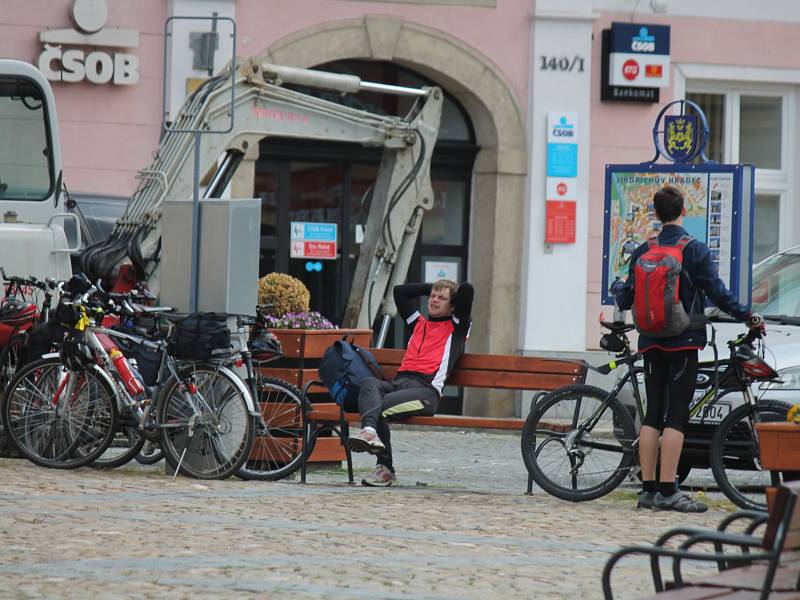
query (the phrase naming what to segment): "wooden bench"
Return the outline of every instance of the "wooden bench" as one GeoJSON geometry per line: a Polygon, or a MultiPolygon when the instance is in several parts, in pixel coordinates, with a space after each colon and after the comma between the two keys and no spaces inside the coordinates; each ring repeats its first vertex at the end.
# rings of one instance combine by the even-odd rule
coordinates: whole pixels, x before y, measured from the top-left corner
{"type": "MultiPolygon", "coordinates": [[[[466,353],[461,356],[445,385],[478,388],[517,390],[550,391],[572,384],[585,382],[586,368],[577,362],[510,355],[493,355],[466,353]]],[[[305,421],[308,425],[305,429],[304,447],[312,449],[317,438],[324,432],[333,432],[345,448],[349,483],[353,483],[352,457],[345,444],[348,437],[350,423],[361,423],[360,414],[345,412],[328,398],[327,391],[318,381],[311,381],[304,386],[305,421]],[[313,397],[324,399],[314,403],[313,397]]],[[[521,430],[525,419],[517,418],[482,417],[447,415],[409,417],[398,421],[410,425],[475,429],[521,430]]],[[[392,378],[398,370],[405,350],[396,349],[370,349],[380,364],[387,378],[392,378]]],[[[307,471],[305,461],[301,470],[301,483],[306,481],[307,471]]],[[[527,492],[532,493],[533,480],[529,474],[527,492]]]]}
{"type": "MultiPolygon", "coordinates": [[[[704,530],[689,528],[676,528],[662,535],[653,546],[635,546],[624,548],[613,555],[606,565],[603,573],[602,584],[606,600],[613,599],[610,583],[611,571],[622,557],[633,554],[645,554],[651,556],[651,568],[656,595],[652,596],[653,600],[725,599],[766,598],[800,598],[800,510],[797,505],[800,494],[800,482],[790,482],[777,489],[772,501],[763,539],[753,535],[751,527],[741,534],[733,534],[720,530],[704,530]],[[689,582],[683,580],[680,568],[685,560],[709,561],[717,563],[719,573],[689,582]],[[673,558],[674,589],[665,592],[659,564],[660,557],[673,558]],[[696,544],[714,544],[714,552],[702,553],[693,549],[696,544]],[[687,538],[677,549],[666,547],[667,542],[679,537],[687,538]]],[[[745,512],[726,518],[724,524],[739,516],[754,520],[754,524],[759,524],[759,513],[745,512]]]]}

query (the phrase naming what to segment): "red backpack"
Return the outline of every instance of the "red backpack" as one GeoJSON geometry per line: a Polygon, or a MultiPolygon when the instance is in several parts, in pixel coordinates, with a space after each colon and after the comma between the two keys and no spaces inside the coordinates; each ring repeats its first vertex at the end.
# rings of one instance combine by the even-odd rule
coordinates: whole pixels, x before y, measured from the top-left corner
{"type": "Polygon", "coordinates": [[[683,252],[687,244],[695,238],[684,236],[673,246],[659,246],[657,236],[648,240],[648,249],[634,264],[634,293],[633,320],[638,332],[651,337],[660,338],[673,337],[681,334],[689,328],[691,320],[679,297],[680,277],[682,270],[683,252]]]}

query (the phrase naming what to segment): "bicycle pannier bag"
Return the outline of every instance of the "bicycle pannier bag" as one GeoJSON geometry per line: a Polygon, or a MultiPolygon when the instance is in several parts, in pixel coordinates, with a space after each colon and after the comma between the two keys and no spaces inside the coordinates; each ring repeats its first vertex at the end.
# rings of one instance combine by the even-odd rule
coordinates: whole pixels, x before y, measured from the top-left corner
{"type": "Polygon", "coordinates": [[[366,377],[375,377],[379,379],[385,379],[378,362],[370,352],[347,340],[346,336],[328,347],[324,353],[318,368],[318,374],[335,402],[340,405],[353,405],[357,400],[360,383],[366,377]]]}
{"type": "Polygon", "coordinates": [[[634,291],[633,320],[638,332],[654,338],[665,338],[679,335],[688,329],[692,322],[679,297],[680,281],[683,265],[683,252],[686,246],[693,238],[684,235],[675,246],[667,246],[659,245],[656,236],[648,240],[648,249],[636,262],[634,268],[634,291]]]}
{"type": "Polygon", "coordinates": [[[227,323],[227,315],[223,313],[192,312],[175,326],[170,339],[170,353],[179,360],[204,360],[229,357],[231,352],[231,335],[227,323]]]}

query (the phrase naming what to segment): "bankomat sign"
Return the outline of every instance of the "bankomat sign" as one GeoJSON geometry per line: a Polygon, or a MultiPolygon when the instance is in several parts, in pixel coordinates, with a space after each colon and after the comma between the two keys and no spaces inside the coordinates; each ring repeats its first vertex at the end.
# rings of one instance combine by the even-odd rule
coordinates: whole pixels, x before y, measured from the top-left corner
{"type": "Polygon", "coordinates": [[[670,57],[669,52],[670,28],[666,26],[612,22],[609,40],[609,84],[613,86],[652,88],[669,86],[670,57]]]}
{"type": "Polygon", "coordinates": [[[45,47],[38,59],[38,67],[49,81],[76,82],[87,80],[96,84],[132,85],[139,81],[139,60],[137,56],[122,52],[111,53],[94,48],[131,48],[139,46],[139,35],[136,29],[104,28],[108,17],[108,6],[106,0],[74,0],[70,13],[77,29],[60,29],[41,32],[39,38],[45,47]]]}

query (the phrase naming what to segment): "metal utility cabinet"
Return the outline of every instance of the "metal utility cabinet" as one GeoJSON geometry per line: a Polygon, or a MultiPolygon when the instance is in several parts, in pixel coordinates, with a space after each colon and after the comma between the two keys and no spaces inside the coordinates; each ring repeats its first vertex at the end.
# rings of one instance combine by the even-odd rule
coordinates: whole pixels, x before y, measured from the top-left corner
{"type": "MultiPolygon", "coordinates": [[[[261,208],[261,199],[205,199],[200,202],[199,275],[198,280],[198,310],[254,315],[257,301],[261,208]]],[[[188,201],[166,201],[163,208],[162,221],[162,236],[160,302],[183,312],[190,311],[190,283],[192,235],[192,203],[188,201]]]]}

